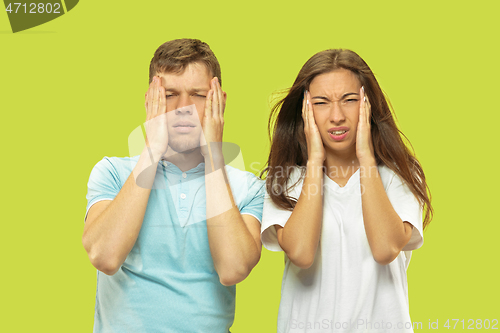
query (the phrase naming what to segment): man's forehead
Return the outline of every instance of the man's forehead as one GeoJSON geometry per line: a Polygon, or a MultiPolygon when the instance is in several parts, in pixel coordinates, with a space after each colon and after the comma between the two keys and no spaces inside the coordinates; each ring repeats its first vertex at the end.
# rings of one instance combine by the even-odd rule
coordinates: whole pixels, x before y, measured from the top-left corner
{"type": "Polygon", "coordinates": [[[212,78],[212,75],[208,67],[201,63],[195,62],[188,65],[181,70],[177,71],[165,72],[158,72],[155,74],[171,81],[192,81],[203,82],[208,80],[209,85],[212,78]]]}
{"type": "Polygon", "coordinates": [[[204,64],[198,63],[191,63],[184,68],[184,70],[177,72],[171,72],[157,73],[158,76],[162,77],[162,82],[165,88],[196,88],[209,89],[212,76],[208,68],[204,64]]]}

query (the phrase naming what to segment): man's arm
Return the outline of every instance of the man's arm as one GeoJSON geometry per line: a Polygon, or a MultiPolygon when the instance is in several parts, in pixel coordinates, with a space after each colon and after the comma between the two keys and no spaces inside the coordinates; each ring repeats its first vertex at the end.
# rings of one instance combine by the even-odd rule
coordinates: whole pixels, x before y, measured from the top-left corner
{"type": "Polygon", "coordinates": [[[202,150],[205,159],[206,177],[207,231],[210,249],[215,268],[223,285],[233,285],[245,279],[253,268],[259,262],[261,252],[260,229],[260,223],[256,218],[250,215],[242,215],[235,204],[225,168],[225,164],[222,152],[223,113],[225,105],[225,97],[216,78],[211,81],[211,90],[208,95],[203,122],[203,132],[205,140],[202,144],[209,143],[202,150]]]}
{"type": "Polygon", "coordinates": [[[210,249],[216,271],[219,275],[220,282],[224,285],[233,285],[245,279],[259,260],[261,252],[260,229],[260,222],[254,217],[250,215],[242,215],[235,204],[224,166],[224,158],[215,158],[214,165],[217,170],[213,173],[210,164],[206,162],[206,175],[207,231],[210,249]]]}
{"type": "Polygon", "coordinates": [[[118,271],[135,243],[141,228],[151,189],[155,178],[157,165],[167,148],[168,142],[168,135],[166,131],[166,109],[164,89],[155,77],[150,86],[146,98],[147,119],[146,123],[147,143],[133,171],[113,201],[106,200],[95,203],[88,211],[82,239],[82,243],[94,267],[108,275],[112,275],[118,271]]]}

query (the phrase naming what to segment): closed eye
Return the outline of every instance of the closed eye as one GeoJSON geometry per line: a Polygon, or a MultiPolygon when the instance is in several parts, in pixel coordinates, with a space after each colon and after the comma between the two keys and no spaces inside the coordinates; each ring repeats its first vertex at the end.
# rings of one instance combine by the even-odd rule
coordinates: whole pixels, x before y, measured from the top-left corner
{"type": "Polygon", "coordinates": [[[326,104],[326,102],[314,102],[313,105],[321,105],[326,104]]]}
{"type": "Polygon", "coordinates": [[[201,94],[196,94],[195,97],[206,98],[206,96],[201,94]]]}

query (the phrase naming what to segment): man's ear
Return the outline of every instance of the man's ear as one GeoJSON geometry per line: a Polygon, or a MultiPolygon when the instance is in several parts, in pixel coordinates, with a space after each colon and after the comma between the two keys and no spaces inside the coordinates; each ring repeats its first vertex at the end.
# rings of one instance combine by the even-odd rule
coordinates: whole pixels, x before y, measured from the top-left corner
{"type": "Polygon", "coordinates": [[[225,91],[221,92],[223,93],[223,110],[225,111],[227,96],[226,92],[225,91]]]}

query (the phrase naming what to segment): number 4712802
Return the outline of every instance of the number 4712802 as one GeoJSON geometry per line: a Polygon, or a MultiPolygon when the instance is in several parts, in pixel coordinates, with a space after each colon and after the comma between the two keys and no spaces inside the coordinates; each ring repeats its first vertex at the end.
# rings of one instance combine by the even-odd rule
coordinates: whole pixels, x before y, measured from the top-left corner
{"type": "Polygon", "coordinates": [[[479,319],[473,320],[475,319],[468,319],[467,322],[467,326],[466,328],[466,323],[464,319],[448,319],[443,326],[449,329],[451,328],[453,329],[457,328],[468,329],[498,329],[497,324],[498,326],[498,319],[492,319],[490,322],[490,319],[485,319],[483,320],[479,319]],[[457,327],[458,326],[456,325],[460,323],[462,324],[457,327]],[[450,320],[452,321],[450,325],[450,320]]]}
{"type": "Polygon", "coordinates": [[[13,11],[14,14],[21,13],[40,14],[44,13],[51,14],[49,13],[57,14],[61,14],[60,10],[61,8],[60,3],[28,3],[9,3],[6,8],[6,10],[10,15],[13,11]],[[21,11],[18,10],[21,9],[21,11]]]}

